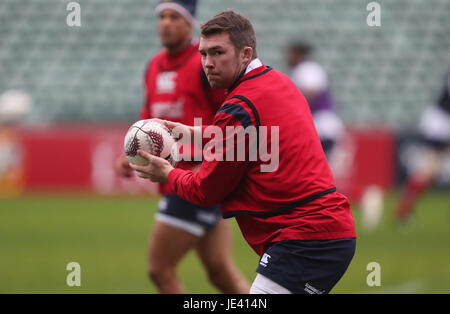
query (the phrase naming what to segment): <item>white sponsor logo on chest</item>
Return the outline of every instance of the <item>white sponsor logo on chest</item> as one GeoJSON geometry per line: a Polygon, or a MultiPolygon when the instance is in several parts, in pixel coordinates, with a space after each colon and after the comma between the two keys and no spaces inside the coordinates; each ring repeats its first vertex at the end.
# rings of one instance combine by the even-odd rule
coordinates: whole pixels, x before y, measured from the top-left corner
{"type": "Polygon", "coordinates": [[[162,72],[157,76],[156,85],[156,92],[160,94],[170,93],[174,93],[176,88],[176,82],[177,72],[162,72]]]}

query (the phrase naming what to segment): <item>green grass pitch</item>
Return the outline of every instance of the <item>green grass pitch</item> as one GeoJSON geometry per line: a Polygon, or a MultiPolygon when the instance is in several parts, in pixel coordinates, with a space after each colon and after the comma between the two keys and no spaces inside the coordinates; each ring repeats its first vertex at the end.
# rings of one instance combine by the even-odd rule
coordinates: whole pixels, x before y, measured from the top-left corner
{"type": "MultiPolygon", "coordinates": [[[[112,197],[89,195],[30,195],[19,198],[0,200],[0,293],[156,293],[155,287],[147,280],[146,267],[148,238],[157,204],[157,198],[140,196],[112,197]],[[81,287],[69,287],[65,281],[69,271],[65,269],[69,262],[78,262],[81,267],[81,287]]],[[[347,272],[331,293],[450,293],[450,197],[448,191],[434,191],[421,197],[413,220],[401,227],[397,226],[392,219],[392,206],[396,195],[390,195],[386,201],[381,223],[377,231],[365,232],[360,225],[360,214],[356,205],[352,207],[357,225],[358,240],[356,254],[347,272]],[[370,272],[366,267],[371,261],[380,264],[380,286],[369,286],[366,280],[370,272]]],[[[219,293],[210,285],[195,253],[189,253],[178,269],[187,293],[219,293]]],[[[243,239],[233,219],[233,257],[238,266],[251,283],[254,279],[258,258],[243,239]]]]}

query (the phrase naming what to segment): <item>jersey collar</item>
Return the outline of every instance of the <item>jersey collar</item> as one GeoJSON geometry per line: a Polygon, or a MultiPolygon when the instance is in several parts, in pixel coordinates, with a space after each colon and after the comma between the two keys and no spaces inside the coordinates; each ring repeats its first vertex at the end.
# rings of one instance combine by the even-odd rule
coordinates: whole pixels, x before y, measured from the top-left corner
{"type": "Polygon", "coordinates": [[[228,89],[228,93],[229,93],[234,89],[241,83],[244,81],[251,79],[260,75],[264,74],[270,70],[271,70],[271,68],[265,65],[257,58],[253,60],[252,60],[245,70],[240,74],[233,85],[228,89]]]}

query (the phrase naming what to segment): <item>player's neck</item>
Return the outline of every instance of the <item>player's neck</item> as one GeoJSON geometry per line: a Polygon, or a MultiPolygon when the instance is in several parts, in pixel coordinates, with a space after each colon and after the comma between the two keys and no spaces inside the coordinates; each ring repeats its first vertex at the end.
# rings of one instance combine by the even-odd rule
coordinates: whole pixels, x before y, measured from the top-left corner
{"type": "Polygon", "coordinates": [[[192,40],[190,37],[188,38],[180,44],[175,46],[167,47],[166,48],[169,55],[176,55],[184,51],[191,45],[192,40]]]}

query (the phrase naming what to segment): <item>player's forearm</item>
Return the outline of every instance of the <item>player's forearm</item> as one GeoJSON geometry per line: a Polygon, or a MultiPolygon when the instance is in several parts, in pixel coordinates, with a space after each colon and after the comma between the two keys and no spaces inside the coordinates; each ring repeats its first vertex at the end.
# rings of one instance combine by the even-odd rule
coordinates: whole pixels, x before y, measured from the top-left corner
{"type": "Polygon", "coordinates": [[[207,198],[208,192],[204,188],[202,189],[201,185],[197,178],[195,173],[191,171],[187,170],[177,169],[173,169],[169,174],[168,179],[168,183],[172,191],[182,198],[192,203],[202,206],[210,207],[218,203],[221,200],[217,200],[210,195],[207,198]]]}
{"type": "Polygon", "coordinates": [[[170,172],[168,178],[168,182],[172,190],[179,196],[190,202],[203,206],[212,206],[220,202],[227,197],[232,190],[238,185],[245,172],[246,166],[245,162],[236,162],[214,161],[208,162],[204,161],[198,173],[179,169],[175,169],[170,172]]]}

